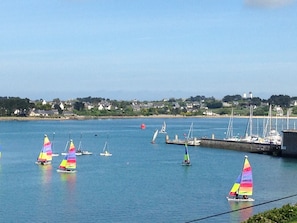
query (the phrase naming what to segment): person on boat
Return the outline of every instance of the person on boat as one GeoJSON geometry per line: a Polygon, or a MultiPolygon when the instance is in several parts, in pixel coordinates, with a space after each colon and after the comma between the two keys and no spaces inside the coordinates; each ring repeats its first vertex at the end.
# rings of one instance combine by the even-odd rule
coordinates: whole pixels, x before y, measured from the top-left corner
{"type": "Polygon", "coordinates": [[[248,199],[247,195],[243,195],[243,199],[248,199]]]}
{"type": "Polygon", "coordinates": [[[238,199],[239,199],[239,196],[237,192],[235,192],[235,198],[238,199]]]}
{"type": "Polygon", "coordinates": [[[184,160],[185,165],[186,164],[190,164],[190,161],[188,160],[184,160]]]}

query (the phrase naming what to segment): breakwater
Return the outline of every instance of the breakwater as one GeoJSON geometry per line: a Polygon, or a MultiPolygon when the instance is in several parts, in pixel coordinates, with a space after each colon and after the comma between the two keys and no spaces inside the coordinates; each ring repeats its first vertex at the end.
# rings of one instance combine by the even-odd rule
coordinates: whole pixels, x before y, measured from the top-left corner
{"type": "Polygon", "coordinates": [[[165,140],[166,144],[184,145],[186,144],[190,146],[199,146],[201,141],[201,140],[195,137],[190,139],[184,140],[186,139],[179,139],[177,135],[175,137],[173,140],[170,140],[168,135],[167,134],[165,140]]]}
{"type": "Polygon", "coordinates": [[[202,138],[201,140],[200,138],[200,145],[204,147],[216,148],[223,149],[227,149],[232,150],[249,152],[254,153],[265,154],[277,156],[281,156],[281,147],[280,145],[263,143],[252,142],[236,141],[227,140],[213,139],[202,138]]]}
{"type": "MultiPolygon", "coordinates": [[[[196,139],[187,143],[190,146],[201,146],[211,148],[225,149],[239,151],[254,153],[264,154],[276,156],[281,156],[281,147],[280,145],[263,143],[253,142],[237,141],[229,140],[225,140],[209,138],[199,138],[201,139],[193,138],[196,139]]],[[[185,140],[181,140],[176,137],[172,140],[171,141],[167,135],[166,137],[166,144],[184,145],[186,142],[185,140]]]]}

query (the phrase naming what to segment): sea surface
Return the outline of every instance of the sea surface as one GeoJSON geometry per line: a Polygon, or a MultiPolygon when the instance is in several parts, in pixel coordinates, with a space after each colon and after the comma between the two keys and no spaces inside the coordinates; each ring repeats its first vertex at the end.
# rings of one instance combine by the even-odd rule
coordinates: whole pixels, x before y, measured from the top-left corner
{"type": "MultiPolygon", "coordinates": [[[[155,129],[160,129],[165,120],[167,124],[167,134],[171,139],[177,135],[182,138],[187,134],[192,121],[194,125],[194,137],[213,137],[223,139],[227,130],[229,118],[137,118],[135,119],[63,120],[47,121],[0,121],[0,142],[2,149],[2,156],[0,160],[0,222],[112,222],[168,222],[172,223],[193,222],[241,222],[254,214],[290,203],[296,204],[297,198],[281,199],[297,193],[297,160],[228,150],[199,147],[189,147],[192,166],[187,167],[181,165],[184,153],[184,146],[165,144],[165,134],[159,134],[155,144],[150,144],[155,129]],[[42,147],[44,134],[48,135],[53,144],[53,153],[60,153],[64,151],[67,141],[72,138],[77,149],[81,141],[83,149],[93,152],[93,155],[77,156],[77,172],[73,174],[63,174],[55,172],[64,156],[53,157],[52,166],[39,166],[34,163],[42,147]],[[248,155],[253,170],[254,188],[254,203],[229,203],[226,198],[242,167],[245,154],[248,155]],[[112,157],[98,156],[107,140],[112,157]],[[238,211],[234,210],[252,205],[256,206],[238,211]],[[141,124],[145,124],[147,129],[140,129],[141,124]]],[[[245,117],[233,120],[234,135],[244,135],[248,121],[245,117]]]]}

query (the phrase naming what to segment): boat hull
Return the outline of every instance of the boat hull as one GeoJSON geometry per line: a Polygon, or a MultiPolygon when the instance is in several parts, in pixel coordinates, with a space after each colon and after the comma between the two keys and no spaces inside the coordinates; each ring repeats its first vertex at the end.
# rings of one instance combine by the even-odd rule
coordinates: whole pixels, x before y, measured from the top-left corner
{"type": "Polygon", "coordinates": [[[188,163],[182,162],[182,164],[180,165],[185,166],[191,166],[191,163],[188,163]]]}
{"type": "Polygon", "coordinates": [[[48,161],[46,162],[42,162],[36,161],[35,163],[38,165],[50,165],[52,163],[48,161]]]}
{"type": "Polygon", "coordinates": [[[255,200],[252,198],[242,199],[244,198],[236,198],[238,199],[234,198],[226,197],[228,201],[243,202],[251,202],[255,200]]]}
{"type": "Polygon", "coordinates": [[[112,156],[112,154],[100,153],[100,156],[112,156]]]}
{"type": "MultiPolygon", "coordinates": [[[[83,152],[76,152],[76,154],[75,152],[76,156],[84,155],[81,153],[83,152]]],[[[65,155],[64,156],[68,154],[67,152],[62,152],[61,155],[65,155]]]]}
{"type": "Polygon", "coordinates": [[[67,173],[68,174],[75,173],[78,171],[74,170],[65,170],[57,169],[57,172],[62,173],[67,173]]]}

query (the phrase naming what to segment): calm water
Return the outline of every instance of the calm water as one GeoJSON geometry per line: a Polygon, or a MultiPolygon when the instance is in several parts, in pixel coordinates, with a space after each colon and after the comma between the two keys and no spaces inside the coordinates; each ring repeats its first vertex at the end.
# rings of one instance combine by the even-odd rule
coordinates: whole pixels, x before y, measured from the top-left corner
{"type": "MultiPolygon", "coordinates": [[[[164,120],[167,124],[167,132],[172,139],[176,133],[180,138],[187,132],[192,121],[194,125],[194,135],[199,137],[215,135],[216,138],[223,138],[228,124],[228,118],[187,118],[189,119],[126,119],[104,120],[70,121],[8,121],[0,122],[0,141],[2,148],[2,157],[0,161],[0,218],[2,222],[185,222],[230,211],[250,204],[236,204],[228,203],[226,197],[241,168],[245,153],[226,150],[197,147],[189,147],[192,165],[188,167],[180,166],[184,150],[183,146],[165,145],[165,135],[159,135],[155,144],[150,143],[154,130],[161,127],[164,120]],[[56,169],[63,157],[53,157],[52,166],[39,166],[34,163],[42,146],[44,133],[48,135],[54,144],[54,152],[63,152],[68,139],[72,138],[77,148],[81,137],[83,149],[92,151],[94,155],[77,157],[77,173],[68,175],[57,173],[56,169]],[[107,139],[109,143],[109,149],[113,156],[108,158],[99,156],[107,139]],[[140,130],[141,123],[145,123],[147,128],[140,130]]],[[[272,157],[267,155],[247,154],[253,169],[255,186],[253,197],[257,200],[252,204],[258,204],[291,195],[297,193],[297,160],[272,157]]],[[[240,222],[256,213],[276,207],[281,207],[284,203],[297,203],[297,197],[267,204],[207,219],[199,222],[240,222]]],[[[234,124],[234,133],[244,135],[247,119],[235,119],[234,124]]]]}

